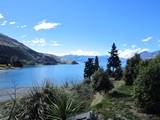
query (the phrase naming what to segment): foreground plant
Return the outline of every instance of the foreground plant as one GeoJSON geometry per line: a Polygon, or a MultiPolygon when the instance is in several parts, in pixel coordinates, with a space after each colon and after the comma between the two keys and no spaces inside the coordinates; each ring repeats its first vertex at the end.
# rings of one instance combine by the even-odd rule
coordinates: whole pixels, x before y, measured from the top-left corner
{"type": "MultiPolygon", "coordinates": [[[[70,116],[74,114],[79,111],[81,104],[82,103],[78,102],[79,98],[75,97],[75,95],[72,95],[71,91],[66,91],[65,89],[56,87],[51,83],[47,81],[42,87],[33,87],[31,91],[29,91],[29,94],[24,97],[20,99],[17,99],[16,104],[14,108],[13,115],[7,120],[65,120],[70,116]]],[[[13,105],[11,103],[10,101],[9,106],[13,105]]],[[[11,110],[7,110],[9,114],[10,111],[11,110]]]]}
{"type": "Polygon", "coordinates": [[[79,111],[81,104],[81,103],[76,100],[78,99],[75,99],[75,96],[69,94],[63,90],[57,90],[56,94],[55,101],[51,101],[51,103],[48,110],[47,109],[47,113],[46,116],[47,120],[65,120],[69,117],[73,115],[77,112],[79,111]]]}

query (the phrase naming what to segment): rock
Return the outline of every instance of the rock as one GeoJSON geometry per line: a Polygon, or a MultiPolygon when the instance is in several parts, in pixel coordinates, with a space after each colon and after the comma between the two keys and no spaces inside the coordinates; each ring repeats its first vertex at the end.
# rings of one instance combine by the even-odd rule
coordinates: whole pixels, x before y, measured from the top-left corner
{"type": "Polygon", "coordinates": [[[84,113],[68,118],[67,120],[98,120],[98,118],[96,114],[91,111],[84,113]]]}

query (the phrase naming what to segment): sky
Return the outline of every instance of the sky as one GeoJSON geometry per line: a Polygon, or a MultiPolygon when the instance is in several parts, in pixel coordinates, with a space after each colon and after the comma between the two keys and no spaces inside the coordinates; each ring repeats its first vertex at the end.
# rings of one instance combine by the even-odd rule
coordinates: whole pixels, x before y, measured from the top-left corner
{"type": "Polygon", "coordinates": [[[59,56],[71,54],[78,55],[107,55],[111,48],[112,43],[115,42],[119,51],[119,56],[125,58],[129,58],[133,56],[136,52],[151,51],[149,52],[155,51],[160,49],[160,0],[0,0],[0,32],[18,40],[33,49],[39,52],[54,54],[59,56]]]}

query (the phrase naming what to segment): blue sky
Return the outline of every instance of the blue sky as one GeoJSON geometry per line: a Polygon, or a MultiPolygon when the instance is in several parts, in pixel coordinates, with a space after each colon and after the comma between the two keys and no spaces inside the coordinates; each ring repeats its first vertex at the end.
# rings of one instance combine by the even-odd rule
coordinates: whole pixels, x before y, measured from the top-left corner
{"type": "Polygon", "coordinates": [[[127,58],[132,56],[136,52],[141,52],[146,50],[151,51],[155,51],[160,49],[160,0],[24,0],[0,0],[0,32],[4,34],[8,35],[22,42],[33,49],[39,52],[43,52],[48,53],[59,55],[69,54],[86,55],[105,55],[109,51],[111,46],[113,42],[115,42],[119,50],[121,57],[127,58]]]}

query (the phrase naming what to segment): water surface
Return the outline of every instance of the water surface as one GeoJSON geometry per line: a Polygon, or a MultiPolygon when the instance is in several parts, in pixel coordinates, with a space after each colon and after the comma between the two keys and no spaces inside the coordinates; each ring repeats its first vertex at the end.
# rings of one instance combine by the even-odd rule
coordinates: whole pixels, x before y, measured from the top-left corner
{"type": "Polygon", "coordinates": [[[49,80],[53,82],[54,84],[58,85],[62,85],[66,82],[64,81],[71,82],[80,82],[83,78],[84,64],[70,65],[62,64],[64,65],[50,65],[36,66],[20,68],[15,69],[5,70],[0,71],[0,88],[4,88],[13,86],[15,84],[19,87],[30,87],[34,85],[41,84],[46,80],[49,80]]]}

